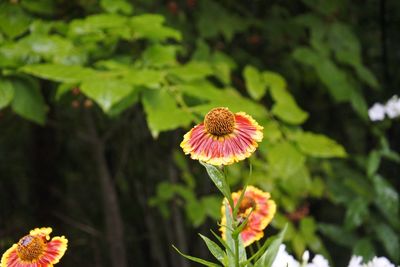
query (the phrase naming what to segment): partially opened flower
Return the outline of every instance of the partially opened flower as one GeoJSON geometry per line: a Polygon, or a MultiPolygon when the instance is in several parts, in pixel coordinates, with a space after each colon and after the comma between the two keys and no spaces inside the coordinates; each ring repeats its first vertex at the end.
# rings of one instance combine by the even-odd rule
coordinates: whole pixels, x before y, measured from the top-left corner
{"type": "Polygon", "coordinates": [[[53,230],[50,228],[37,228],[30,231],[29,235],[22,237],[17,244],[15,244],[4,253],[1,260],[0,267],[51,267],[59,261],[66,251],[68,241],[64,236],[58,237],[53,237],[50,241],[50,234],[53,230]]]}
{"type": "MultiPolygon", "coordinates": [[[[276,205],[274,201],[270,199],[270,194],[259,189],[253,186],[248,186],[244,194],[244,196],[241,202],[238,210],[237,219],[242,222],[248,218],[247,223],[240,234],[241,237],[245,246],[247,246],[263,237],[264,233],[263,231],[271,221],[276,211],[276,205]]],[[[223,203],[221,211],[222,213],[221,228],[222,236],[225,240],[226,230],[226,222],[225,207],[223,203]]],[[[235,206],[239,199],[242,191],[231,193],[235,206]]]]}
{"type": "Polygon", "coordinates": [[[203,122],[197,125],[184,135],[184,139],[180,144],[186,154],[190,154],[192,159],[199,160],[214,165],[228,165],[239,161],[249,157],[256,149],[263,136],[263,127],[258,124],[252,117],[243,112],[233,113],[227,108],[221,107],[213,109],[207,113],[203,122]]]}

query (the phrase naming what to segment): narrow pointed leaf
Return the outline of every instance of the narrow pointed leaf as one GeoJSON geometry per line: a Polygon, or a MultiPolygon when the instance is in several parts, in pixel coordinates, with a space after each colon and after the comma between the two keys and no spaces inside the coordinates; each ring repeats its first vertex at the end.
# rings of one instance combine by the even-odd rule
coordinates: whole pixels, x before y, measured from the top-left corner
{"type": "Polygon", "coordinates": [[[222,263],[224,263],[224,259],[226,258],[226,255],[222,249],[213,241],[207,237],[200,234],[199,234],[206,244],[209,250],[215,258],[221,262],[222,263]]]}
{"type": "Polygon", "coordinates": [[[232,200],[230,188],[226,181],[225,176],[222,171],[217,168],[217,167],[200,161],[200,162],[206,169],[209,176],[213,182],[221,192],[228,200],[230,205],[233,206],[233,202],[232,200]]]}
{"type": "Polygon", "coordinates": [[[216,264],[199,258],[188,255],[185,254],[180,251],[173,245],[173,248],[181,255],[186,258],[190,260],[201,264],[205,266],[212,267],[221,267],[221,265],[216,264]]]}
{"type": "Polygon", "coordinates": [[[280,246],[283,240],[285,233],[287,229],[287,225],[285,225],[284,229],[275,237],[268,248],[258,261],[255,263],[254,267],[271,267],[275,259],[278,252],[280,246]]]}

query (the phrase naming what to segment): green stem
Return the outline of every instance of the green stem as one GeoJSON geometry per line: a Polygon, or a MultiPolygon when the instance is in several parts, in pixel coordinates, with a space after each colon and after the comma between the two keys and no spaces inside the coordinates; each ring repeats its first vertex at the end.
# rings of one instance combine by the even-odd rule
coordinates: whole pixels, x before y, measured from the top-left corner
{"type": "Polygon", "coordinates": [[[235,267],[239,267],[240,266],[239,263],[239,237],[238,239],[239,235],[235,235],[234,237],[235,245],[235,267]]]}

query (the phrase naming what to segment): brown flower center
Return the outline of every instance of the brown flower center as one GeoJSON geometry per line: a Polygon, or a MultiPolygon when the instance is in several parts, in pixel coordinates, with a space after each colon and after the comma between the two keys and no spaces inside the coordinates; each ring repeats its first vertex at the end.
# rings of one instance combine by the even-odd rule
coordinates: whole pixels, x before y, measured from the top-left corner
{"type": "Polygon", "coordinates": [[[240,204],[238,212],[240,214],[244,214],[250,208],[255,208],[256,204],[254,200],[252,198],[245,196],[244,196],[240,204]]]}
{"type": "Polygon", "coordinates": [[[43,253],[45,245],[45,243],[43,239],[37,236],[27,235],[20,239],[18,243],[17,252],[19,258],[25,261],[29,261],[31,262],[38,259],[41,254],[43,253]]]}
{"type": "Polygon", "coordinates": [[[207,132],[213,135],[220,136],[232,133],[234,129],[235,122],[235,118],[233,113],[227,108],[219,107],[221,108],[215,108],[208,112],[205,117],[204,122],[205,128],[207,132]]]}

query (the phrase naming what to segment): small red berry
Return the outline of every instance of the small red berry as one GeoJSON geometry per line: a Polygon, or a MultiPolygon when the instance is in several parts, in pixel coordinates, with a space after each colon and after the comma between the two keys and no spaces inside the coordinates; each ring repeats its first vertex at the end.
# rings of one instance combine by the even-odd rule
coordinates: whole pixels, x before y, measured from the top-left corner
{"type": "Polygon", "coordinates": [[[81,93],[79,88],[77,87],[76,87],[72,89],[72,94],[76,96],[80,94],[81,93]]]}
{"type": "Polygon", "coordinates": [[[167,5],[167,7],[170,13],[174,15],[177,15],[179,10],[179,8],[178,4],[174,1],[169,1],[167,5]]]}
{"type": "Polygon", "coordinates": [[[92,107],[93,105],[93,101],[89,99],[85,99],[84,103],[84,107],[88,109],[92,107]]]}
{"type": "Polygon", "coordinates": [[[261,41],[261,36],[258,34],[253,34],[247,37],[247,42],[251,45],[252,45],[256,46],[260,44],[262,40],[261,41]]]}
{"type": "Polygon", "coordinates": [[[73,100],[71,103],[72,108],[77,109],[80,107],[80,102],[77,100],[73,100]]]}
{"type": "Polygon", "coordinates": [[[187,3],[188,8],[193,9],[197,4],[197,0],[186,0],[186,5],[187,3]]]}

